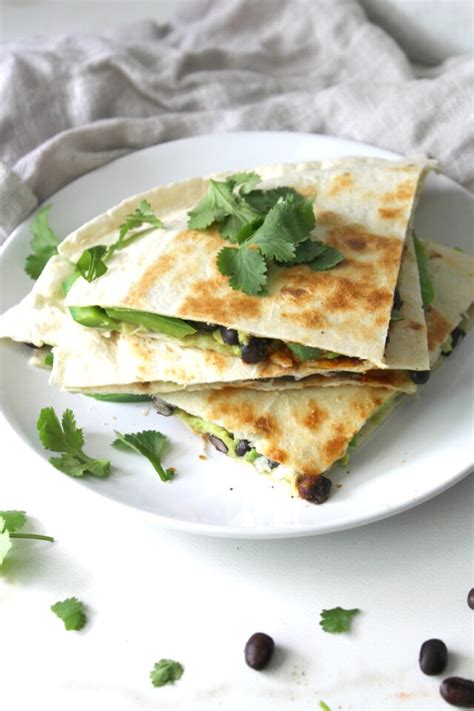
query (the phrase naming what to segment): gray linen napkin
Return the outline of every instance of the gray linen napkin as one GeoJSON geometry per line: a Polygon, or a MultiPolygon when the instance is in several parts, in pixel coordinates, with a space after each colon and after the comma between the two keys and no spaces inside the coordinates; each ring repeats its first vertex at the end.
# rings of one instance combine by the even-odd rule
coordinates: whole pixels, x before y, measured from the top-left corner
{"type": "Polygon", "coordinates": [[[199,0],[186,6],[170,25],[146,20],[112,30],[102,36],[74,35],[45,38],[40,36],[4,44],[1,52],[0,179],[0,220],[4,237],[29,214],[35,205],[78,176],[132,150],[185,136],[220,131],[279,129],[325,133],[367,142],[407,154],[425,154],[438,159],[449,176],[474,189],[474,131],[471,120],[473,60],[466,56],[454,57],[417,75],[404,53],[390,36],[368,20],[356,0],[199,0]]]}

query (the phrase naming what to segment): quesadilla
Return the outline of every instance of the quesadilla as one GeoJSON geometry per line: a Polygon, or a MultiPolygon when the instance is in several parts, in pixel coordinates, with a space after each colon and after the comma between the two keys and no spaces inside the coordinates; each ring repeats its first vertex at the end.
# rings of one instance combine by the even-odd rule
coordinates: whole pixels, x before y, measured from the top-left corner
{"type": "MultiPolygon", "coordinates": [[[[204,229],[189,228],[190,215],[215,181],[196,179],[160,188],[128,200],[74,232],[59,247],[60,254],[77,266],[86,253],[90,263],[101,255],[94,250],[115,250],[98,277],[78,278],[69,287],[65,303],[81,324],[163,340],[173,339],[183,345],[234,355],[248,364],[274,364],[291,369],[299,360],[302,349],[315,368],[352,370],[387,367],[385,347],[405,240],[410,231],[413,213],[422,179],[430,166],[429,162],[396,162],[377,159],[350,158],[333,161],[280,165],[257,169],[261,182],[240,198],[255,215],[253,194],[278,196],[284,188],[309,199],[316,221],[309,242],[340,253],[342,261],[320,272],[302,262],[287,268],[278,261],[268,273],[267,293],[256,296],[232,288],[216,257],[227,243],[215,223],[204,229]],[[123,249],[115,249],[126,226],[143,204],[162,227],[149,227],[123,249]],[[311,361],[307,349],[315,349],[311,361]],[[349,368],[348,358],[356,360],[349,368]]],[[[278,240],[285,230],[279,222],[276,227],[278,240]]],[[[245,229],[259,221],[251,218],[245,229]]],[[[255,243],[245,252],[251,256],[255,243]]]]}
{"type": "MultiPolygon", "coordinates": [[[[194,392],[181,391],[164,395],[156,399],[158,413],[166,416],[175,415],[193,431],[204,436],[220,451],[232,457],[254,464],[259,472],[288,483],[296,495],[313,503],[321,503],[327,499],[332,482],[325,476],[336,463],[346,462],[351,447],[360,445],[388,416],[401,401],[401,395],[386,388],[369,387],[356,384],[269,392],[232,388],[194,392]]],[[[435,243],[426,243],[434,286],[434,300],[428,312],[430,355],[432,365],[437,366],[456,344],[471,322],[469,314],[473,299],[474,258],[435,243]]]]}

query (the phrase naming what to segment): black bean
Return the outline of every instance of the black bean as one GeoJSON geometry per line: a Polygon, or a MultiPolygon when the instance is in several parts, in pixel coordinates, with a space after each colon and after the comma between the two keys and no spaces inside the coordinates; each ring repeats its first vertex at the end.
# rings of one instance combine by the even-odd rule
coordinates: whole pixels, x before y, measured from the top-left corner
{"type": "Polygon", "coordinates": [[[278,379],[279,381],[284,382],[294,382],[297,380],[295,376],[292,376],[286,375],[284,376],[280,376],[278,379]]]}
{"type": "Polygon", "coordinates": [[[267,339],[254,338],[250,338],[249,343],[241,346],[241,357],[244,362],[249,364],[258,363],[264,360],[267,354],[269,344],[268,343],[267,339]]]}
{"type": "Polygon", "coordinates": [[[228,452],[228,448],[226,444],[219,438],[209,433],[206,433],[206,437],[209,442],[219,451],[223,453],[227,453],[228,452]]]}
{"type": "Polygon", "coordinates": [[[257,632],[250,637],[245,646],[244,655],[245,653],[245,660],[248,666],[255,670],[261,670],[268,664],[273,654],[275,645],[273,639],[265,633],[257,632]]]}
{"type": "Polygon", "coordinates": [[[463,679],[459,677],[450,677],[443,680],[440,686],[440,693],[444,700],[448,703],[454,706],[464,708],[474,708],[474,682],[471,680],[463,679]]]}
{"type": "Polygon", "coordinates": [[[220,333],[225,344],[230,345],[238,345],[239,343],[238,333],[235,329],[230,329],[220,326],[219,329],[220,333]]]}
{"type": "Polygon", "coordinates": [[[396,287],[394,293],[393,308],[397,310],[401,310],[400,309],[403,304],[398,287],[396,287]]]}
{"type": "Polygon", "coordinates": [[[235,450],[235,454],[240,457],[244,456],[245,454],[251,450],[251,446],[248,440],[243,439],[241,440],[240,440],[236,446],[235,450]]]}
{"type": "Polygon", "coordinates": [[[214,324],[203,322],[187,320],[187,323],[193,327],[197,330],[203,332],[209,332],[213,331],[218,327],[214,324]]]}
{"type": "Polygon", "coordinates": [[[174,407],[170,405],[160,398],[154,398],[154,404],[155,408],[160,415],[167,417],[173,415],[174,411],[174,407]]]}
{"type": "Polygon", "coordinates": [[[429,370],[425,371],[409,371],[409,377],[415,384],[420,385],[425,384],[429,380],[430,374],[429,370]]]}
{"type": "Polygon", "coordinates": [[[420,668],[423,673],[430,676],[440,674],[444,671],[447,665],[448,657],[448,651],[444,641],[437,639],[431,639],[424,642],[420,648],[419,659],[420,668]]]}
{"type": "Polygon", "coordinates": [[[270,469],[273,469],[279,466],[280,464],[280,463],[267,458],[267,463],[270,469]]]}
{"type": "Polygon", "coordinates": [[[331,489],[332,483],[329,479],[321,475],[315,475],[307,474],[300,477],[297,483],[298,492],[300,497],[312,503],[321,504],[327,500],[331,489]]]}
{"type": "Polygon", "coordinates": [[[465,334],[465,331],[459,327],[456,327],[451,333],[451,344],[453,349],[455,348],[460,339],[464,338],[465,334]]]}
{"type": "Polygon", "coordinates": [[[467,598],[467,602],[468,606],[472,609],[474,609],[474,588],[471,588],[471,589],[468,594],[467,598]]]}

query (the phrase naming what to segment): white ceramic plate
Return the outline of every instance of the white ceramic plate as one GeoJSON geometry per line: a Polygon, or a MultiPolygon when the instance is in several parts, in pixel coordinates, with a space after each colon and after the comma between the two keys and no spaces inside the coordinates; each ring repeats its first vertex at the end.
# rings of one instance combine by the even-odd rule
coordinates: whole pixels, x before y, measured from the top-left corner
{"type": "MultiPolygon", "coordinates": [[[[403,511],[445,490],[472,469],[472,428],[473,336],[471,332],[416,398],[408,399],[360,451],[353,455],[349,471],[335,471],[332,497],[321,507],[288,497],[287,492],[257,474],[252,466],[236,463],[208,447],[207,460],[198,458],[203,451],[202,442],[172,418],[159,417],[145,404],[104,404],[83,396],[61,393],[48,385],[48,373],[28,367],[29,350],[25,345],[3,342],[1,375],[5,415],[12,426],[43,459],[49,456],[39,445],[35,425],[40,408],[51,405],[59,412],[71,406],[86,434],[86,452],[102,457],[110,457],[114,465],[113,473],[107,480],[71,480],[71,487],[83,486],[106,497],[154,515],[159,523],[177,529],[214,535],[242,537],[284,537],[323,533],[361,525],[403,511]],[[145,459],[110,448],[115,429],[126,432],[156,428],[168,435],[172,443],[165,463],[178,471],[173,483],[163,484],[145,459]]],[[[277,132],[246,133],[203,136],[171,142],[134,153],[80,178],[51,197],[50,221],[57,234],[62,237],[127,196],[173,181],[217,171],[244,169],[260,163],[333,158],[348,155],[396,157],[391,153],[366,145],[318,135],[277,132]]],[[[432,175],[428,179],[416,214],[415,225],[419,235],[470,250],[474,203],[469,193],[445,177],[432,175]]],[[[29,220],[16,230],[2,252],[2,310],[17,302],[33,285],[22,269],[30,241],[29,220]]],[[[49,477],[64,477],[51,466],[49,477]]]]}

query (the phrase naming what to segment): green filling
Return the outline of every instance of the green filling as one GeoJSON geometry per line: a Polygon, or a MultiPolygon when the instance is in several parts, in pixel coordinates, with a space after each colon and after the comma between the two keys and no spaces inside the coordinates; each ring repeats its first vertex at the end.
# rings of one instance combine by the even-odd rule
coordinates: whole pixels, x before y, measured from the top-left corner
{"type": "Polygon", "coordinates": [[[429,257],[426,249],[423,243],[413,234],[414,245],[416,256],[419,275],[423,306],[426,310],[432,303],[435,295],[434,286],[429,267],[429,257]]]}
{"type": "Polygon", "coordinates": [[[391,413],[395,407],[396,402],[400,395],[398,392],[394,392],[372,415],[357,433],[353,436],[343,457],[339,459],[336,463],[346,467],[349,463],[351,455],[350,449],[354,449],[360,446],[368,437],[391,413]]]}
{"type": "Polygon", "coordinates": [[[204,420],[204,419],[190,414],[176,407],[173,414],[181,420],[188,427],[198,434],[209,434],[214,436],[221,440],[226,445],[228,449],[227,455],[233,458],[242,459],[248,462],[253,462],[259,456],[258,452],[254,449],[249,450],[242,458],[236,454],[235,449],[238,443],[230,433],[224,428],[204,420]]]}
{"type": "Polygon", "coordinates": [[[125,403],[148,402],[152,400],[151,396],[141,394],[119,393],[101,394],[103,393],[82,393],[89,397],[90,397],[100,401],[116,403],[125,403]]]}
{"type": "Polygon", "coordinates": [[[153,313],[121,308],[106,308],[105,310],[108,316],[119,321],[136,325],[143,327],[146,331],[156,331],[173,337],[180,338],[196,333],[196,329],[192,326],[181,319],[158,315],[153,313]]]}

